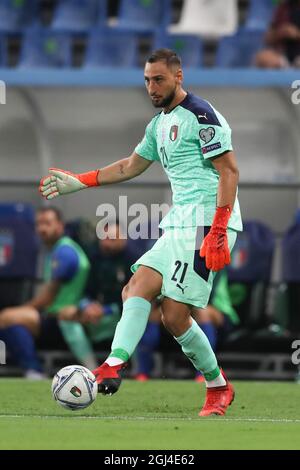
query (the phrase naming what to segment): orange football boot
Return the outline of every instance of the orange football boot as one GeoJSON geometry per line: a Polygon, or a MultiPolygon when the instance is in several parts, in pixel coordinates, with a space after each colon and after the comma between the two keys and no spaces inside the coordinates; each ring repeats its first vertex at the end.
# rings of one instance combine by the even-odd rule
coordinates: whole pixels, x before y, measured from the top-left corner
{"type": "Polygon", "coordinates": [[[225,415],[227,409],[233,401],[235,396],[235,392],[233,387],[226,377],[222,371],[223,376],[226,381],[226,385],[218,387],[207,388],[205,404],[199,413],[200,418],[201,417],[213,415],[225,415]]]}
{"type": "Polygon", "coordinates": [[[122,363],[118,365],[114,366],[109,366],[105,361],[101,366],[94,370],[93,373],[95,375],[98,386],[98,393],[106,395],[111,395],[117,392],[122,382],[121,371],[126,367],[127,363],[122,363]]]}

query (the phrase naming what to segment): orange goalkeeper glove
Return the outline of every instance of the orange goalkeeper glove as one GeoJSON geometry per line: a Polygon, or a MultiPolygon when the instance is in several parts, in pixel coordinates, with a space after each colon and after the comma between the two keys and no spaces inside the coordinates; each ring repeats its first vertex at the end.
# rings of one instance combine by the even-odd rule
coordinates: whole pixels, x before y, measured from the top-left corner
{"type": "Polygon", "coordinates": [[[43,178],[40,182],[39,191],[41,192],[42,196],[49,200],[57,197],[61,195],[67,194],[81,190],[90,187],[99,186],[98,177],[100,170],[97,170],[81,174],[77,174],[67,171],[55,168],[49,168],[49,175],[43,178]]]}
{"type": "Polygon", "coordinates": [[[231,216],[231,209],[229,205],[222,207],[217,207],[215,215],[210,231],[204,239],[200,249],[200,256],[206,258],[206,268],[216,272],[219,271],[225,267],[225,265],[230,264],[230,253],[227,236],[227,228],[230,216],[231,216]]]}

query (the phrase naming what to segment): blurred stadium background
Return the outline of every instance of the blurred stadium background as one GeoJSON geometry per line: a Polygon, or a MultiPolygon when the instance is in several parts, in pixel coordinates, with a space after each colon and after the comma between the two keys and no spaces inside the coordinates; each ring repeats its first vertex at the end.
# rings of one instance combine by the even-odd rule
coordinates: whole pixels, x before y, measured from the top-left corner
{"type": "MultiPolygon", "coordinates": [[[[154,48],[164,46],[172,47],[182,56],[185,69],[185,87],[208,100],[225,115],[233,130],[233,141],[239,164],[241,177],[239,195],[246,230],[240,237],[229,274],[232,296],[242,284],[244,295],[235,301],[241,322],[240,327],[229,336],[218,353],[229,375],[234,378],[298,379],[298,367],[291,362],[292,341],[300,336],[300,219],[299,215],[300,163],[299,106],[292,103],[292,84],[300,75],[293,67],[283,70],[261,70],[253,66],[254,55],[262,48],[264,35],[270,24],[274,9],[279,2],[274,0],[41,0],[0,0],[0,79],[6,83],[6,104],[0,104],[0,307],[23,302],[38,285],[40,276],[40,257],[36,257],[33,210],[42,204],[38,191],[38,181],[51,165],[78,172],[100,167],[129,154],[143,135],[145,126],[154,113],[143,86],[143,64],[148,54],[154,48]]],[[[119,194],[127,195],[129,204],[137,202],[146,204],[170,202],[169,186],[159,164],[154,166],[137,180],[120,186],[64,198],[57,202],[67,220],[78,228],[77,239],[84,219],[95,225],[97,205],[107,202],[118,206],[119,194]]],[[[178,378],[191,377],[192,372],[170,339],[163,335],[156,362],[156,375],[178,378]]],[[[72,360],[66,350],[41,352],[48,374],[72,360]]],[[[8,358],[8,364],[0,368],[0,375],[20,374],[8,358]]]]}

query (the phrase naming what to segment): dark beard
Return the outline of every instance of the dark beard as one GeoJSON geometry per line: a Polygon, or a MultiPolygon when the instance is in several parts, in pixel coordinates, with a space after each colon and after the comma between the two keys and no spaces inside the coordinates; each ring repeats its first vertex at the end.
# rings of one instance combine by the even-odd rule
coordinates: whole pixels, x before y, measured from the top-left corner
{"type": "Polygon", "coordinates": [[[172,102],[174,99],[176,92],[175,88],[168,96],[158,103],[156,103],[152,101],[154,107],[157,108],[164,108],[169,107],[169,106],[172,102]]]}

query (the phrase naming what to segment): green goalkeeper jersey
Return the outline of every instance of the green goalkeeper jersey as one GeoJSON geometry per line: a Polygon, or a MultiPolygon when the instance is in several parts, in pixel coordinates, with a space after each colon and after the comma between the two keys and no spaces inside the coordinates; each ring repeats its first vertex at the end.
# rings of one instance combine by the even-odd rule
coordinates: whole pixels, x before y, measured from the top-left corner
{"type": "MultiPolygon", "coordinates": [[[[225,118],[206,101],[188,92],[184,100],[166,115],[163,111],[154,117],[147,127],[144,138],[138,145],[135,150],[138,155],[150,161],[160,161],[163,166],[171,185],[173,196],[173,206],[159,226],[163,229],[168,227],[211,226],[216,209],[219,175],[212,164],[211,159],[225,152],[232,151],[231,130],[225,118]]],[[[237,196],[228,226],[234,230],[242,231],[242,224],[239,204],[237,196]]]]}

